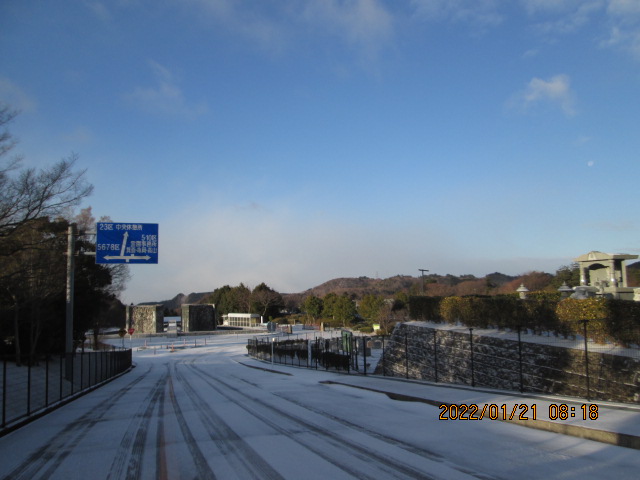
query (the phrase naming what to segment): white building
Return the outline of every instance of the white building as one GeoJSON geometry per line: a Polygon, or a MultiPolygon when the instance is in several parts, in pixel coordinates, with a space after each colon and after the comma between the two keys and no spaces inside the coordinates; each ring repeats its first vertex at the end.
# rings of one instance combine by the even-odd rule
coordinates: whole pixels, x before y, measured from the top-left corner
{"type": "Polygon", "coordinates": [[[262,318],[259,314],[239,313],[230,313],[222,316],[224,326],[247,327],[254,327],[259,326],[263,324],[262,318]]]}

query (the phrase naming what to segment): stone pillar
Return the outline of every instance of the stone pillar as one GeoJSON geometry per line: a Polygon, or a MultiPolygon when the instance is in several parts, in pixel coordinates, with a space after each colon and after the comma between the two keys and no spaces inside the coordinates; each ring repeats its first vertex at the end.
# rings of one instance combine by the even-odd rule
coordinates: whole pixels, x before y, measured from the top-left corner
{"type": "Polygon", "coordinates": [[[205,304],[191,305],[187,304],[182,306],[182,332],[211,331],[216,329],[215,312],[213,304],[205,304]]]}
{"type": "Polygon", "coordinates": [[[588,269],[581,265],[579,268],[580,276],[580,284],[581,286],[585,285],[584,286],[588,285],[588,269]]]}
{"type": "Polygon", "coordinates": [[[140,305],[127,307],[128,311],[129,321],[130,322],[128,326],[134,328],[136,333],[162,333],[164,329],[164,314],[162,305],[140,305]]]}

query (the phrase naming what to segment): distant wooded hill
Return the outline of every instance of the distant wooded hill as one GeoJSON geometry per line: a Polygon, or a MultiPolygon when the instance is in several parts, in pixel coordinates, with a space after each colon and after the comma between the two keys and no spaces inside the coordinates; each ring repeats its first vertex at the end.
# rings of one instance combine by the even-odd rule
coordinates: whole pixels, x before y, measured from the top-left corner
{"type": "MultiPolygon", "coordinates": [[[[382,279],[365,277],[333,279],[302,292],[281,294],[288,309],[299,307],[306,296],[313,295],[321,298],[330,293],[340,295],[345,294],[356,300],[360,300],[366,295],[379,295],[389,299],[400,291],[409,295],[421,294],[423,290],[428,295],[438,296],[457,295],[481,295],[514,292],[522,283],[531,290],[556,289],[562,281],[558,270],[556,275],[540,272],[532,272],[519,276],[512,276],[496,272],[480,278],[470,275],[444,275],[430,274],[423,277],[414,277],[406,275],[399,275],[382,279]]],[[[178,294],[173,299],[154,302],[146,302],[142,304],[162,304],[166,312],[179,315],[182,304],[207,303],[212,292],[200,292],[202,293],[178,294]]],[[[640,261],[627,266],[630,286],[640,286],[640,261]]]]}
{"type": "MultiPolygon", "coordinates": [[[[438,285],[445,286],[453,291],[455,286],[465,282],[474,281],[494,287],[501,286],[520,277],[514,277],[498,273],[494,273],[480,279],[472,275],[455,276],[451,275],[425,275],[425,278],[400,275],[383,279],[376,279],[367,277],[347,278],[339,278],[333,279],[303,292],[281,294],[287,308],[298,307],[307,296],[312,295],[322,298],[329,293],[340,295],[345,294],[356,300],[360,300],[366,295],[379,295],[389,299],[399,292],[403,292],[409,295],[422,293],[423,283],[427,293],[438,285]]],[[[181,293],[169,300],[142,303],[141,305],[161,304],[166,311],[178,314],[182,304],[189,304],[206,303],[213,292],[202,292],[186,295],[181,293]]]]}

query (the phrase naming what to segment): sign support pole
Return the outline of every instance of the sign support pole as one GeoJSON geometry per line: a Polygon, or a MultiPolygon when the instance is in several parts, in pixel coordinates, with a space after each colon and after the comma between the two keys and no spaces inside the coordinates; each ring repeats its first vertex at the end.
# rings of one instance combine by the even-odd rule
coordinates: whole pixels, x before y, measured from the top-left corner
{"type": "Polygon", "coordinates": [[[66,321],[65,344],[65,351],[68,355],[73,353],[73,319],[74,299],[75,265],[74,255],[75,253],[75,246],[76,226],[73,222],[68,228],[67,268],[66,301],[66,321]]]}

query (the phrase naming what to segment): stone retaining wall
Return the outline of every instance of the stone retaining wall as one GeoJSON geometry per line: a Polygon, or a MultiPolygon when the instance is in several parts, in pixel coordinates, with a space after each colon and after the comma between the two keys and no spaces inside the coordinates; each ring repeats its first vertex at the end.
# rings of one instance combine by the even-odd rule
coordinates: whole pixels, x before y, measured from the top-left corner
{"type": "Polygon", "coordinates": [[[588,362],[589,377],[587,386],[587,368],[584,350],[521,341],[510,340],[462,332],[433,328],[417,322],[398,324],[385,348],[383,361],[379,363],[376,373],[381,374],[448,383],[462,384],[507,390],[546,393],[620,402],[640,403],[640,359],[589,351],[588,362]]]}

